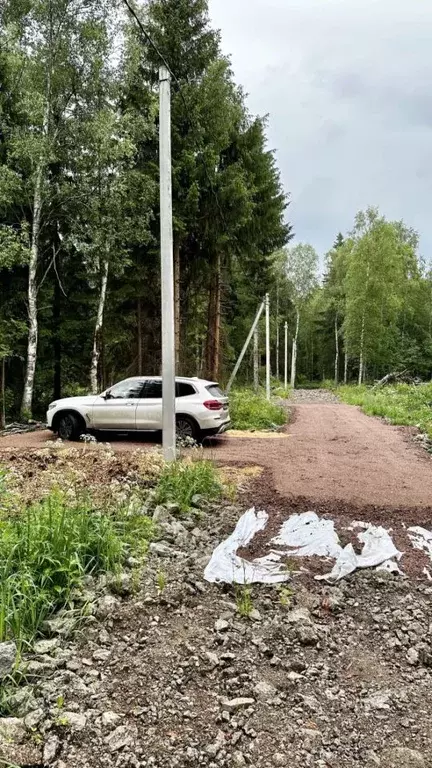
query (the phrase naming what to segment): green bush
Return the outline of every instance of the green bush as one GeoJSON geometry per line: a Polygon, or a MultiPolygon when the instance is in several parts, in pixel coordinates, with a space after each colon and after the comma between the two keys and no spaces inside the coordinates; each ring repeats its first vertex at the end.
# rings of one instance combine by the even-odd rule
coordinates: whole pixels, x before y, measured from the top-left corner
{"type": "Polygon", "coordinates": [[[364,412],[370,415],[378,416],[388,419],[392,424],[401,425],[416,426],[432,438],[432,384],[422,384],[417,386],[406,384],[400,384],[393,386],[386,386],[374,390],[365,386],[343,386],[338,388],[337,393],[341,399],[350,404],[360,406],[364,412]]]}
{"type": "Polygon", "coordinates": [[[287,419],[285,411],[282,407],[268,400],[262,395],[256,394],[251,390],[238,390],[230,392],[230,413],[233,429],[246,430],[267,430],[284,424],[287,419]]]}
{"type": "Polygon", "coordinates": [[[180,511],[185,512],[189,511],[192,505],[193,496],[198,494],[211,501],[216,500],[222,496],[223,486],[216,469],[210,461],[200,460],[202,461],[180,461],[167,464],[163,470],[157,485],[155,498],[156,502],[161,504],[169,502],[178,504],[180,511]]]}
{"type": "Polygon", "coordinates": [[[150,523],[144,529],[140,518],[140,527],[132,531],[134,518],[121,509],[108,513],[96,511],[89,500],[80,499],[71,503],[60,491],[51,493],[45,500],[32,506],[22,515],[9,516],[0,521],[0,641],[12,637],[19,643],[25,640],[31,640],[39,631],[44,620],[57,610],[68,605],[73,590],[82,585],[85,575],[117,570],[124,558],[129,540],[150,535],[150,523]]]}

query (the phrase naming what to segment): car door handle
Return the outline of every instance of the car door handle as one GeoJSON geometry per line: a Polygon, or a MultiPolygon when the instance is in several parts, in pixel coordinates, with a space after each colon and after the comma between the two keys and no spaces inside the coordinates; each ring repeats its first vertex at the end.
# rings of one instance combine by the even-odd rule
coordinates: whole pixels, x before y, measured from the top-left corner
{"type": "Polygon", "coordinates": [[[135,405],[135,403],[130,402],[126,402],[128,403],[125,403],[125,405],[131,407],[135,405]]]}

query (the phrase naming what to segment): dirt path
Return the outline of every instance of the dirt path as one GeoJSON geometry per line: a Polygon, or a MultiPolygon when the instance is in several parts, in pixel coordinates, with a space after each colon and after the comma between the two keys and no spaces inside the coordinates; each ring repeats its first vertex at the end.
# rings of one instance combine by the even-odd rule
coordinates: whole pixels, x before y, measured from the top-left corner
{"type": "MultiPolygon", "coordinates": [[[[284,497],[305,497],[320,501],[341,501],[359,506],[373,505],[397,508],[406,507],[430,507],[432,503],[432,460],[426,452],[413,443],[406,428],[393,427],[363,414],[360,409],[337,402],[334,396],[321,390],[297,390],[294,397],[292,420],[284,436],[268,437],[264,440],[257,437],[237,437],[232,433],[212,442],[204,449],[207,456],[223,463],[238,462],[262,466],[271,473],[273,488],[284,497]]],[[[42,448],[52,440],[52,434],[48,430],[0,438],[0,451],[8,452],[42,448]]],[[[121,436],[107,436],[116,451],[132,451],[138,448],[146,449],[154,446],[153,438],[144,436],[138,440],[121,436]]]]}
{"type": "Polygon", "coordinates": [[[230,438],[214,447],[214,457],[226,461],[241,461],[263,465],[272,472],[275,489],[285,497],[300,496],[321,500],[339,500],[358,505],[375,505],[396,507],[429,507],[432,503],[432,463],[429,455],[411,441],[407,429],[390,426],[379,420],[364,415],[359,409],[339,403],[295,404],[293,422],[288,427],[286,439],[267,440],[230,438]]]}

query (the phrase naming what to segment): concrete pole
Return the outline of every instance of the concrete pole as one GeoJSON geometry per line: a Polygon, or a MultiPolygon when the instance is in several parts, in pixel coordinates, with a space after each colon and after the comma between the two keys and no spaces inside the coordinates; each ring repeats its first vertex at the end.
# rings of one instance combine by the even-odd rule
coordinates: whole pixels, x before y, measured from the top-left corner
{"type": "Polygon", "coordinates": [[[254,331],[253,359],[253,369],[254,389],[256,393],[258,393],[259,387],[259,340],[258,325],[254,331]]]}
{"type": "Polygon", "coordinates": [[[266,294],[265,300],[266,320],[266,398],[270,401],[270,309],[269,294],[266,294]]]}
{"type": "Polygon", "coordinates": [[[265,303],[263,302],[260,306],[254,321],[248,335],[234,368],[227,385],[226,390],[227,394],[229,392],[242,361],[260,319],[262,313],[264,309],[265,303]]]}
{"type": "Polygon", "coordinates": [[[160,228],[161,250],[161,296],[162,338],[162,359],[163,453],[165,461],[174,461],[176,457],[175,387],[175,343],[173,250],[171,156],[171,109],[170,74],[165,66],[161,66],[159,70],[159,153],[160,175],[160,228]]]}
{"type": "Polygon", "coordinates": [[[286,321],[284,327],[285,328],[284,351],[284,387],[286,391],[288,384],[288,324],[286,321]]]}

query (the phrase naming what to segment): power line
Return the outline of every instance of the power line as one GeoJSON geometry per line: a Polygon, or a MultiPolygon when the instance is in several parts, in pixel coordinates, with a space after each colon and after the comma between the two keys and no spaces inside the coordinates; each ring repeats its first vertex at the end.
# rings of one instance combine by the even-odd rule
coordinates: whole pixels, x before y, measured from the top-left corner
{"type": "MultiPolygon", "coordinates": [[[[189,107],[182,91],[181,84],[164,56],[144,26],[136,12],[128,0],[122,0],[126,6],[138,25],[140,30],[148,43],[153,49],[169,72],[178,89],[179,94],[185,108],[187,118],[191,127],[195,129],[194,123],[190,115],[189,107]]],[[[225,229],[227,228],[225,217],[216,191],[209,173],[206,161],[203,155],[199,153],[199,158],[201,161],[212,193],[214,197],[225,229]]]]}

